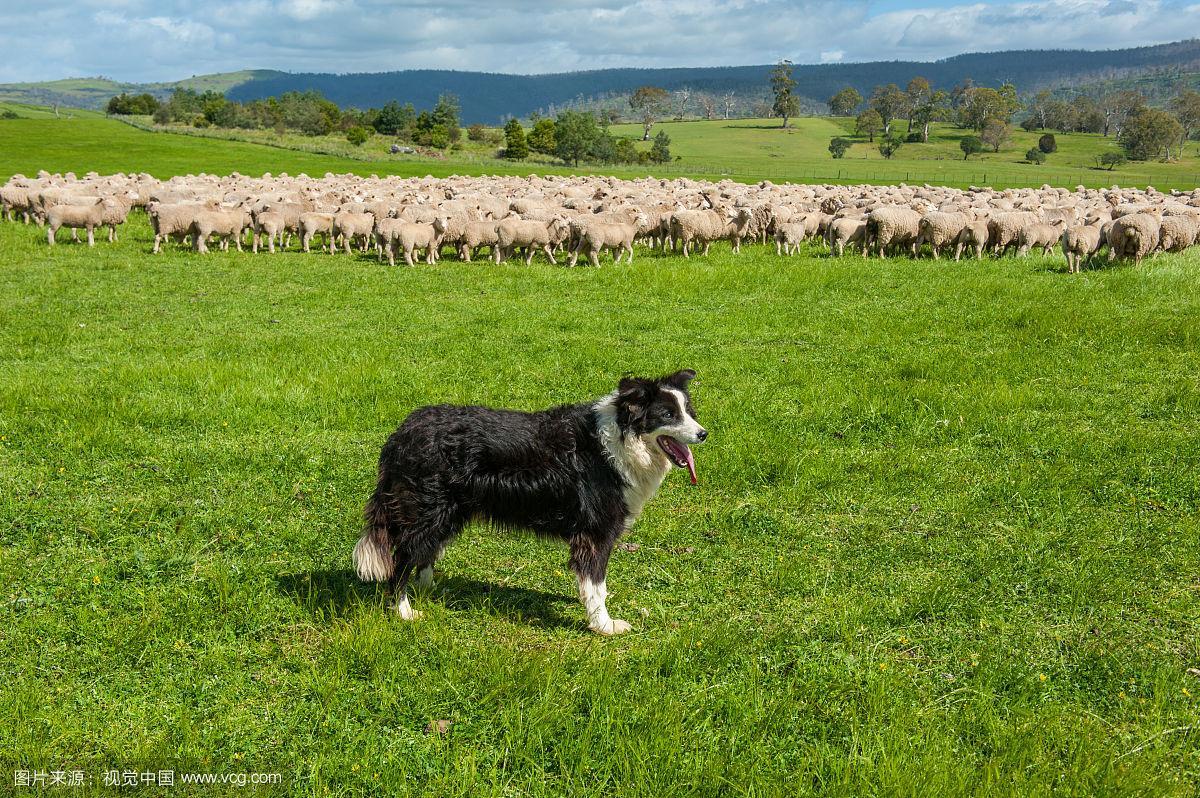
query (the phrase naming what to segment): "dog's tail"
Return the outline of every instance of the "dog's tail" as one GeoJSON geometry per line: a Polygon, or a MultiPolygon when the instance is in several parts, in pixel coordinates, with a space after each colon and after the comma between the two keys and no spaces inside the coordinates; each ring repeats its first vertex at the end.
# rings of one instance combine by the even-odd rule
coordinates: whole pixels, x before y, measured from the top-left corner
{"type": "Polygon", "coordinates": [[[353,560],[357,575],[364,581],[388,581],[394,572],[394,563],[388,527],[388,511],[377,490],[368,502],[364,513],[366,522],[364,530],[354,549],[353,560]]]}

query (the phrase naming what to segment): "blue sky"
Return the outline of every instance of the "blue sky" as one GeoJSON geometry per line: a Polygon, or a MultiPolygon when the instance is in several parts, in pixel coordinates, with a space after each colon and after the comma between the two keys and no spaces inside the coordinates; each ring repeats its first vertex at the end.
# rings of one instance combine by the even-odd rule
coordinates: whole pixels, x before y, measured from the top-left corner
{"type": "Polygon", "coordinates": [[[1200,0],[1048,0],[1044,2],[964,2],[953,0],[633,0],[542,2],[527,0],[205,0],[40,0],[36,4],[5,0],[0,8],[0,82],[101,75],[124,80],[171,80],[198,74],[247,68],[268,68],[295,71],[359,72],[428,67],[528,73],[625,66],[682,66],[769,63],[784,57],[800,63],[902,59],[933,60],[964,52],[1030,48],[1108,49],[1166,42],[1200,34],[1200,0]]]}

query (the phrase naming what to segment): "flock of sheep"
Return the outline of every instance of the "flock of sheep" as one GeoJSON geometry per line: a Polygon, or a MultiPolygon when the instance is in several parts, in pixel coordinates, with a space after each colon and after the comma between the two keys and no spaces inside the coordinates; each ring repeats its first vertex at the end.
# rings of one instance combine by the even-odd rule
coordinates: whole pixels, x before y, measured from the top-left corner
{"type": "Polygon", "coordinates": [[[594,267],[603,251],[632,262],[635,242],[678,252],[708,254],[712,242],[728,241],[736,253],[744,242],[775,243],[777,255],[793,255],[805,241],[821,242],[837,257],[856,247],[866,255],[908,254],[971,255],[1041,252],[1060,246],[1073,273],[1107,247],[1109,259],[1141,260],[1155,251],[1178,252],[1196,243],[1200,230],[1200,189],[1187,193],[1117,188],[957,189],[927,186],[754,185],[645,178],[631,181],[608,177],[493,177],[407,178],[345,175],[181,176],[162,181],[145,174],[40,174],[36,177],[13,176],[0,190],[3,218],[45,224],[52,245],[59,229],[86,230],[90,246],[96,229],[107,227],[111,242],[133,207],[144,207],[154,231],[154,253],[172,238],[202,254],[213,240],[240,248],[249,234],[251,249],[289,247],[294,237],[306,253],[318,236],[329,252],[375,251],[393,265],[398,254],[411,266],[418,256],[433,264],[448,246],[465,262],[487,248],[495,263],[519,254],[527,265],[538,251],[556,264],[555,253],[564,253],[573,266],[582,252],[594,267]]]}

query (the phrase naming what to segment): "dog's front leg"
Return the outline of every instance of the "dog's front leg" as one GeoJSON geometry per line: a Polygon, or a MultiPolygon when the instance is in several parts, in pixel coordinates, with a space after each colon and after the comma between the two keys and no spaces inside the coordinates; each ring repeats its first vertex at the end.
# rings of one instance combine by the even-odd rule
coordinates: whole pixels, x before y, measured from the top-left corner
{"type": "Polygon", "coordinates": [[[606,607],[607,592],[606,585],[606,570],[612,547],[616,539],[615,534],[611,540],[598,541],[592,538],[582,537],[571,542],[571,566],[577,578],[579,596],[588,616],[589,628],[596,633],[608,636],[624,633],[631,629],[630,624],[623,620],[611,618],[606,607]]]}

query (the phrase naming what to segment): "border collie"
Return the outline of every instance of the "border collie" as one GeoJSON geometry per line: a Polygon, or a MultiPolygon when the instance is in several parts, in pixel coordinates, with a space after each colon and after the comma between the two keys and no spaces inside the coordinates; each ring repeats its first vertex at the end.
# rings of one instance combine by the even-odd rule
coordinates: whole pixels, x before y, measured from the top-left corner
{"type": "Polygon", "coordinates": [[[561,406],[533,413],[472,406],[441,405],[416,409],[388,439],[380,455],[376,489],[365,507],[366,528],[352,553],[357,575],[365,581],[386,581],[398,614],[407,621],[420,617],[407,595],[408,578],[416,571],[418,585],[428,585],[445,546],[472,520],[484,519],[501,528],[526,528],[541,536],[561,538],[570,545],[570,563],[592,631],[609,636],[630,630],[630,624],[610,617],[606,607],[606,572],[611,552],[620,535],[635,522],[647,501],[652,498],[673,466],[686,469],[696,485],[694,458],[688,446],[706,441],[708,432],[697,422],[687,389],[696,372],[685,369],[658,379],[624,378],[614,393],[594,402],[561,406]]]}

